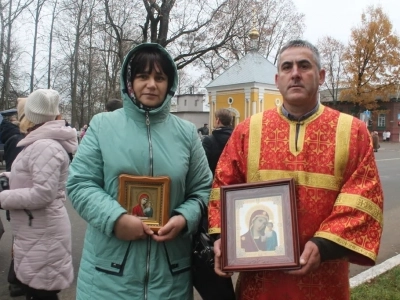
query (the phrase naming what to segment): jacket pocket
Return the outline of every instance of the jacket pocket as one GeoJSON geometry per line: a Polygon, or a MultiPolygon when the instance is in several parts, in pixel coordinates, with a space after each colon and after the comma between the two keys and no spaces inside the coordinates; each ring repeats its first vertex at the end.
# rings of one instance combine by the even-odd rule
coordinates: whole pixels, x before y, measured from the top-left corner
{"type": "Polygon", "coordinates": [[[173,275],[178,274],[182,272],[189,271],[191,268],[191,241],[190,237],[178,236],[175,240],[166,242],[163,243],[170,271],[173,275]]]}
{"type": "Polygon", "coordinates": [[[95,269],[101,272],[102,272],[113,275],[122,276],[128,255],[130,250],[131,242],[130,242],[127,247],[127,248],[123,257],[115,259],[96,257],[95,269]]]}

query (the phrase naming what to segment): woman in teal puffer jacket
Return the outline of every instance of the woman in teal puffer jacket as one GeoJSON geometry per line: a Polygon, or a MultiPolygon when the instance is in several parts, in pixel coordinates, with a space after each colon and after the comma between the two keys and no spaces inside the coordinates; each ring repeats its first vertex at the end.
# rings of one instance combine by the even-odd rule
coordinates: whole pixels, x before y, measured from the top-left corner
{"type": "Polygon", "coordinates": [[[95,116],[91,121],[90,126],[71,164],[67,187],[68,194],[75,209],[88,223],[78,278],[77,293],[76,300],[91,299],[150,299],[193,299],[191,279],[191,237],[196,231],[201,214],[198,199],[207,204],[212,180],[212,176],[194,124],[170,114],[170,103],[178,82],[176,67],[171,57],[159,44],[141,44],[129,52],[125,59],[121,72],[121,87],[124,107],[113,112],[102,113],[95,116]],[[142,176],[169,176],[171,181],[169,198],[170,206],[168,223],[155,234],[140,218],[129,214],[118,202],[118,179],[120,174],[128,174],[142,176]]]}

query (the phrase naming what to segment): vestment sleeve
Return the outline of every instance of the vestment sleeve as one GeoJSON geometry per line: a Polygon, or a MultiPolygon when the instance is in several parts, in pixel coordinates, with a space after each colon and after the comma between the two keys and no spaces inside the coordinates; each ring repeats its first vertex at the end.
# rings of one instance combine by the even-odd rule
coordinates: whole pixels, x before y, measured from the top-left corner
{"type": "Polygon", "coordinates": [[[332,241],[346,248],[351,250],[349,257],[350,262],[365,265],[374,265],[378,252],[382,233],[383,213],[383,192],[374,155],[371,137],[364,123],[354,118],[351,130],[351,137],[349,146],[349,155],[343,178],[343,184],[332,211],[329,217],[324,220],[321,225],[315,236],[324,238],[332,241]]]}
{"type": "Polygon", "coordinates": [[[220,186],[242,183],[246,181],[248,137],[249,125],[249,118],[235,128],[220,157],[215,171],[215,175],[210,197],[208,209],[209,227],[209,234],[217,234],[221,231],[220,208],[220,186]]]}

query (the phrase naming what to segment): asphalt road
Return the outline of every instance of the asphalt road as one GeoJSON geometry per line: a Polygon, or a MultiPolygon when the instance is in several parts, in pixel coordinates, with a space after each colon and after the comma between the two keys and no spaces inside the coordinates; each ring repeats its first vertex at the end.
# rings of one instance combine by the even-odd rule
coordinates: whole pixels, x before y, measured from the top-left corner
{"type": "MultiPolygon", "coordinates": [[[[398,237],[399,226],[397,221],[400,214],[399,184],[400,180],[400,144],[394,143],[382,143],[378,153],[376,153],[376,158],[385,195],[384,218],[384,229],[380,251],[377,263],[380,263],[400,253],[400,239],[392,237],[398,237]]],[[[0,300],[11,300],[9,299],[22,300],[26,298],[20,297],[13,298],[9,297],[7,279],[7,273],[10,261],[11,238],[9,225],[5,218],[5,212],[0,210],[0,216],[5,226],[6,232],[3,236],[0,242],[0,300]]],[[[67,203],[67,208],[69,213],[72,226],[73,261],[76,275],[78,270],[82,249],[82,243],[85,231],[86,224],[71,207],[70,203],[67,203]]],[[[61,292],[60,295],[61,300],[75,300],[75,282],[72,287],[61,292]]],[[[355,265],[351,265],[350,277],[351,277],[367,269],[368,268],[355,265]]],[[[197,295],[194,299],[198,300],[200,299],[197,295]]]]}

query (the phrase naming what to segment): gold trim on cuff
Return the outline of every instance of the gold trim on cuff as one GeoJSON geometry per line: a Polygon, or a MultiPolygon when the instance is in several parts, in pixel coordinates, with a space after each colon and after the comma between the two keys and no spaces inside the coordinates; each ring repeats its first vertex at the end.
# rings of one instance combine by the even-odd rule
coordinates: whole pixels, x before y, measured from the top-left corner
{"type": "Polygon", "coordinates": [[[366,250],[363,248],[336,235],[330,233],[324,232],[317,232],[314,237],[320,237],[334,242],[340,245],[364,256],[374,261],[376,261],[377,255],[373,252],[366,250]]]}

